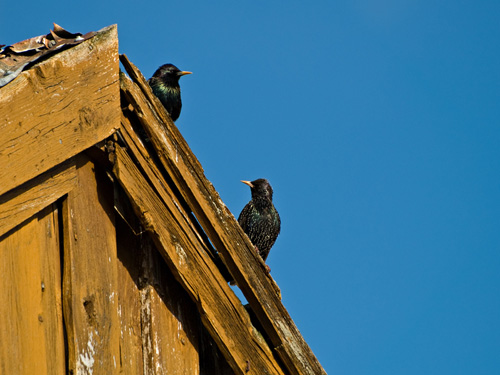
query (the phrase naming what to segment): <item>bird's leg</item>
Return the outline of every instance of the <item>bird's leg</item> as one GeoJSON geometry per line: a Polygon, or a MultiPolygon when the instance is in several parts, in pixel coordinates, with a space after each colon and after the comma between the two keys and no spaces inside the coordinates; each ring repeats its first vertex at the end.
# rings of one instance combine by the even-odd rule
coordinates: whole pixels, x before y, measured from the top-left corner
{"type": "MultiPolygon", "coordinates": [[[[264,260],[265,270],[268,273],[266,274],[270,274],[271,270],[271,269],[266,263],[265,265],[265,260],[263,259],[264,260]]],[[[256,251],[258,255],[262,257],[259,250],[257,246],[254,246],[255,250],[256,251]]]]}
{"type": "Polygon", "coordinates": [[[263,259],[257,246],[254,245],[254,248],[257,253],[263,260],[265,267],[265,272],[266,270],[267,274],[270,274],[271,270],[271,269],[266,263],[265,265],[265,260],[263,259]]]}

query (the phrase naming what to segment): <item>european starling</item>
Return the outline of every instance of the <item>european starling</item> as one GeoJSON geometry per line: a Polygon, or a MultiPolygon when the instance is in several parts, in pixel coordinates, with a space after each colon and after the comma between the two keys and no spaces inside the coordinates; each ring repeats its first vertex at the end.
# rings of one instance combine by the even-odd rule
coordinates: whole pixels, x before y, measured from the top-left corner
{"type": "Polygon", "coordinates": [[[265,261],[280,232],[280,226],[281,224],[279,215],[272,202],[273,190],[267,179],[258,179],[254,181],[240,181],[251,187],[252,198],[240,213],[238,221],[243,230],[247,235],[264,261],[265,261]]]}
{"type": "Polygon", "coordinates": [[[172,64],[165,64],[158,68],[152,77],[148,81],[148,82],[152,89],[154,94],[158,97],[174,122],[177,120],[180,114],[182,105],[179,82],[180,77],[187,74],[193,74],[188,71],[182,71],[172,64]]]}

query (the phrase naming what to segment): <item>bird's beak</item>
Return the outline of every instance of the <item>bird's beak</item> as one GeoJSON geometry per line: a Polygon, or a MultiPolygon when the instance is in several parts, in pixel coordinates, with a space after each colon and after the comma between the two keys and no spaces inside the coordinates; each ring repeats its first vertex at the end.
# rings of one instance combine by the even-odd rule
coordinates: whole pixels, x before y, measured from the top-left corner
{"type": "Polygon", "coordinates": [[[193,73],[189,71],[181,71],[177,74],[180,76],[191,74],[193,73]]]}
{"type": "Polygon", "coordinates": [[[252,183],[250,181],[240,180],[241,182],[247,185],[252,188],[254,187],[252,183]]]}

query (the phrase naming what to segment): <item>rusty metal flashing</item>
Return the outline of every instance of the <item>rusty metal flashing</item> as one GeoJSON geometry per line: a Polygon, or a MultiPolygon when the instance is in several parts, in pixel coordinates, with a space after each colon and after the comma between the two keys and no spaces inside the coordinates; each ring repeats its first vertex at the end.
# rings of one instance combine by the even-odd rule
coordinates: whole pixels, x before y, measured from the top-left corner
{"type": "Polygon", "coordinates": [[[73,46],[93,37],[97,32],[90,32],[85,34],[77,33],[71,33],[60,26],[54,23],[54,28],[47,34],[27,39],[9,46],[0,45],[0,87],[4,86],[15,78],[28,66],[49,55],[58,52],[65,47],[73,46]]]}

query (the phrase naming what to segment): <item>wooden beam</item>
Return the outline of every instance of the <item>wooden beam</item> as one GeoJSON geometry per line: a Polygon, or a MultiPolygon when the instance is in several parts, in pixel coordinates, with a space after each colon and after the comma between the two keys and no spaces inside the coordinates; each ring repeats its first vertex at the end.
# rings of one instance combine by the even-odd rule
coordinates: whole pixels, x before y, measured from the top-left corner
{"type": "Polygon", "coordinates": [[[110,375],[120,373],[120,329],[118,313],[117,256],[117,245],[114,218],[113,196],[114,188],[104,171],[83,155],[78,155],[76,160],[78,181],[78,188],[72,190],[63,202],[62,211],[64,249],[63,296],[63,309],[68,348],[68,373],[79,374],[110,375]]]}
{"type": "MultiPolygon", "coordinates": [[[[236,374],[246,375],[249,362],[253,373],[283,374],[281,367],[277,364],[270,349],[265,342],[253,328],[248,315],[238,299],[214,264],[200,241],[194,241],[187,226],[183,222],[183,215],[176,206],[173,199],[161,199],[141,173],[125,151],[120,146],[116,146],[113,173],[129,197],[135,211],[141,220],[143,227],[149,231],[156,245],[175,277],[196,304],[203,323],[214,339],[236,374]]],[[[169,194],[164,189],[160,194],[169,194]]]]}
{"type": "Polygon", "coordinates": [[[118,41],[116,26],[111,26],[102,30],[92,38],[76,46],[60,52],[19,75],[16,79],[0,89],[0,161],[0,195],[46,171],[107,137],[119,126],[120,113],[118,41]]]}
{"type": "Polygon", "coordinates": [[[54,202],[67,193],[76,186],[76,169],[73,160],[67,161],[1,196],[0,197],[0,236],[1,236],[47,206],[54,202]]]}
{"type": "Polygon", "coordinates": [[[128,198],[119,185],[115,183],[115,207],[119,206],[122,219],[117,218],[116,223],[118,247],[118,269],[120,278],[118,296],[120,307],[121,333],[120,350],[124,374],[141,374],[143,368],[154,369],[156,374],[197,374],[200,369],[200,356],[198,347],[201,321],[198,315],[196,306],[185,291],[176,280],[147,233],[140,230],[140,223],[131,206],[128,198]]]}
{"type": "Polygon", "coordinates": [[[213,186],[206,178],[200,164],[161,104],[152,92],[144,77],[123,54],[120,60],[135,83],[122,79],[122,90],[126,98],[137,112],[137,118],[144,128],[166,171],[190,206],[214,245],[223,258],[224,262],[256,314],[265,331],[269,337],[276,351],[290,373],[295,374],[327,374],[324,370],[305,341],[281,302],[279,294],[271,277],[265,273],[263,260],[255,253],[252,245],[231,213],[223,203],[213,186]]]}

